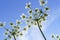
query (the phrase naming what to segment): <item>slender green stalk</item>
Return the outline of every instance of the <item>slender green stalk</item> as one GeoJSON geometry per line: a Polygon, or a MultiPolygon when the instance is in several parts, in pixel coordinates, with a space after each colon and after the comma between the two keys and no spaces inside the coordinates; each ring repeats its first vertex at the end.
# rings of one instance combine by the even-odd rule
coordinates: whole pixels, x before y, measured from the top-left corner
{"type": "Polygon", "coordinates": [[[15,40],[16,40],[16,37],[14,36],[13,35],[14,39],[15,40]]]}
{"type": "Polygon", "coordinates": [[[47,40],[44,34],[39,25],[38,21],[37,20],[38,27],[44,39],[47,40]]]}

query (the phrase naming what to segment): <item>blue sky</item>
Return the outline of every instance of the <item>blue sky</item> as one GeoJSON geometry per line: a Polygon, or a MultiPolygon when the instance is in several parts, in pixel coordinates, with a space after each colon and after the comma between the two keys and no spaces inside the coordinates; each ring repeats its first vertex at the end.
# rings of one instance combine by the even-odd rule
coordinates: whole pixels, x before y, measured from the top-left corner
{"type": "MultiPolygon", "coordinates": [[[[23,13],[27,13],[27,10],[25,8],[25,4],[29,2],[31,2],[32,8],[40,8],[39,0],[0,0],[0,21],[5,22],[7,22],[6,25],[7,23],[6,27],[10,26],[9,25],[8,23],[10,22],[14,22],[15,24],[16,19],[20,19],[20,15],[23,13]]],[[[51,34],[60,35],[60,30],[59,32],[60,28],[60,7],[59,3],[60,5],[60,0],[48,0],[48,4],[47,4],[50,8],[49,15],[45,23],[43,24],[44,28],[42,29],[47,39],[48,40],[53,40],[51,38],[51,34]]],[[[42,37],[40,32],[39,32],[38,28],[34,27],[31,28],[31,29],[27,31],[27,33],[20,39],[22,40],[26,39],[27,40],[41,40],[39,39],[43,40],[44,39],[40,37],[42,37]]],[[[2,40],[6,37],[3,35],[4,29],[3,28],[0,28],[0,40],[2,40]]]]}

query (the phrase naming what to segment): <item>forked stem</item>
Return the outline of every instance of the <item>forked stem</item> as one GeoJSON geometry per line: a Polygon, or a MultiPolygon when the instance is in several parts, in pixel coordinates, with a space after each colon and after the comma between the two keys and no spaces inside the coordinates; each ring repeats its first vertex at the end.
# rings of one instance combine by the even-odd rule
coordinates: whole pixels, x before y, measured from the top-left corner
{"type": "Polygon", "coordinates": [[[44,34],[39,25],[38,21],[37,20],[38,27],[44,39],[45,40],[47,40],[44,34]]]}

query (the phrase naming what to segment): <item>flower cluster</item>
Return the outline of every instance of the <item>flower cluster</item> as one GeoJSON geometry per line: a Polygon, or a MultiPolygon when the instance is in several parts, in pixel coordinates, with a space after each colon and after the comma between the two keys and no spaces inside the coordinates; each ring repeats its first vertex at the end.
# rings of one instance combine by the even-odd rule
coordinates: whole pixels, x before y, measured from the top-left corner
{"type": "Polygon", "coordinates": [[[40,24],[40,27],[42,27],[41,22],[44,21],[45,21],[46,17],[47,16],[48,16],[47,10],[48,12],[49,8],[43,5],[45,4],[46,4],[47,1],[41,0],[40,3],[41,5],[39,6],[43,6],[42,5],[45,7],[40,9],[38,8],[34,8],[34,10],[31,9],[31,3],[30,2],[26,4],[26,8],[30,10],[28,10],[29,15],[25,16],[25,15],[20,16],[24,19],[25,17],[26,23],[32,25],[30,24],[37,25],[37,20],[40,24]],[[23,16],[24,16],[24,17],[23,18],[23,16]]]}
{"type": "MultiPolygon", "coordinates": [[[[10,22],[10,26],[13,28],[9,29],[4,27],[5,31],[6,29],[5,35],[7,35],[7,39],[6,37],[5,40],[9,39],[14,38],[14,35],[16,37],[21,36],[25,33],[22,32],[25,32],[27,29],[27,27],[25,27],[22,29],[20,28],[21,20],[16,20],[16,24],[15,24],[12,22],[10,22]]],[[[28,27],[30,27],[29,25],[28,27]]]]}

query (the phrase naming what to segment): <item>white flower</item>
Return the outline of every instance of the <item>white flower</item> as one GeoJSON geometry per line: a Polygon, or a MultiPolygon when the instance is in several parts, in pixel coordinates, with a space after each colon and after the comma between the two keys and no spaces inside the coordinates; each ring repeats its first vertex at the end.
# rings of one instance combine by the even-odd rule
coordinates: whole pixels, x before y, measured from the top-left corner
{"type": "Polygon", "coordinates": [[[26,15],[24,13],[20,16],[22,19],[22,20],[26,18],[26,15]]]}
{"type": "Polygon", "coordinates": [[[31,9],[27,12],[30,14],[32,14],[33,11],[31,9]]]}
{"type": "Polygon", "coordinates": [[[6,26],[5,25],[6,22],[0,22],[0,27],[6,26]]]}
{"type": "Polygon", "coordinates": [[[27,3],[26,4],[25,10],[26,9],[32,7],[30,6],[31,4],[31,2],[27,3]]]}
{"type": "Polygon", "coordinates": [[[20,24],[21,22],[21,20],[16,20],[16,24],[20,24]]]}
{"type": "Polygon", "coordinates": [[[47,1],[41,0],[40,1],[40,5],[45,6],[43,5],[47,4],[48,1],[46,0],[47,1]]]}
{"type": "Polygon", "coordinates": [[[35,8],[35,12],[39,12],[39,9],[37,8],[35,8]]]}
{"type": "Polygon", "coordinates": [[[50,11],[49,7],[45,6],[44,12],[45,11],[50,11]]]}

